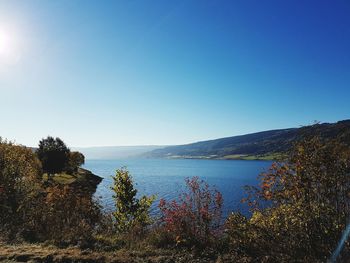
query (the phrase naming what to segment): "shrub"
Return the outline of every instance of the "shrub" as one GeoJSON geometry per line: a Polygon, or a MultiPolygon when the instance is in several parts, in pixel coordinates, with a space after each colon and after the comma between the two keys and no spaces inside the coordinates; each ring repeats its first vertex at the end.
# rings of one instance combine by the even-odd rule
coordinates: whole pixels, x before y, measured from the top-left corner
{"type": "Polygon", "coordinates": [[[149,215],[149,211],[150,207],[155,199],[155,196],[142,196],[139,200],[136,196],[138,191],[134,187],[132,178],[128,170],[121,168],[116,171],[116,175],[113,177],[114,183],[112,189],[114,193],[113,197],[115,201],[115,205],[116,209],[113,215],[115,219],[116,228],[119,233],[130,231],[136,231],[140,233],[143,232],[144,228],[151,223],[151,219],[149,215]]]}
{"type": "Polygon", "coordinates": [[[153,225],[150,231],[147,236],[147,243],[151,245],[160,248],[168,248],[173,247],[174,243],[174,239],[173,236],[164,225],[153,225]]]}
{"type": "Polygon", "coordinates": [[[3,233],[7,232],[9,238],[13,239],[15,234],[22,231],[26,228],[28,216],[35,211],[31,204],[35,201],[35,194],[40,188],[41,166],[39,161],[31,149],[4,141],[0,139],[0,229],[3,233]]]}
{"type": "Polygon", "coordinates": [[[42,206],[39,211],[40,218],[35,218],[39,224],[35,231],[41,241],[47,240],[52,241],[56,244],[61,245],[73,245],[77,244],[83,246],[91,246],[93,241],[93,235],[95,228],[100,221],[101,215],[100,208],[90,195],[85,193],[84,190],[76,187],[57,185],[46,188],[45,195],[42,206]]]}
{"type": "Polygon", "coordinates": [[[326,261],[336,246],[345,227],[350,214],[350,200],[349,196],[350,188],[350,152],[348,147],[335,140],[323,141],[316,137],[304,139],[296,145],[290,156],[290,160],[286,162],[273,164],[267,172],[260,175],[260,186],[256,188],[251,187],[247,201],[252,207],[253,215],[250,219],[239,217],[236,213],[228,218],[227,226],[232,250],[238,250],[260,259],[268,257],[274,260],[313,262],[326,261]]]}
{"type": "Polygon", "coordinates": [[[160,200],[159,207],[162,213],[161,222],[172,237],[173,241],[178,245],[192,245],[199,246],[208,245],[213,237],[217,236],[220,231],[222,209],[223,199],[221,193],[215,190],[210,190],[208,184],[196,177],[190,179],[186,179],[186,183],[187,191],[180,195],[179,202],[175,200],[168,202],[163,199],[160,200]]]}
{"type": "Polygon", "coordinates": [[[48,240],[58,244],[86,244],[91,241],[94,228],[99,219],[100,213],[100,209],[92,199],[91,194],[77,187],[64,186],[52,183],[51,186],[45,188],[42,183],[42,175],[41,164],[35,153],[31,149],[9,143],[0,139],[0,227],[1,237],[6,238],[11,241],[22,239],[29,241],[44,241],[48,240]]]}
{"type": "Polygon", "coordinates": [[[315,262],[326,261],[330,254],[336,243],[336,237],[339,237],[339,227],[336,222],[332,221],[330,217],[324,214],[336,216],[332,207],[324,207],[321,211],[319,206],[316,204],[306,209],[300,202],[293,204],[285,204],[260,211],[255,211],[250,219],[236,213],[231,214],[228,218],[226,225],[231,250],[237,252],[243,256],[249,256],[261,261],[265,258],[269,258],[273,261],[294,262],[315,262]]]}

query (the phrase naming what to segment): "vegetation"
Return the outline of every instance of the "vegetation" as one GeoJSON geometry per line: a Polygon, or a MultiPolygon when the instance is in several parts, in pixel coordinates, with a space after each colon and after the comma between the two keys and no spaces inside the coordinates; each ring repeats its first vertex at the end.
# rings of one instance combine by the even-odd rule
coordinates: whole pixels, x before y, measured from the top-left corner
{"type": "Polygon", "coordinates": [[[71,152],[64,142],[59,138],[55,138],[48,136],[47,138],[43,139],[39,142],[39,146],[36,153],[42,165],[43,171],[49,175],[65,172],[69,174],[73,174],[77,172],[79,167],[84,164],[85,158],[83,154],[77,151],[71,152]]]}
{"type": "MultiPolygon", "coordinates": [[[[93,201],[91,196],[87,195],[85,189],[81,189],[74,186],[66,185],[51,180],[49,185],[43,181],[43,164],[38,157],[40,155],[46,164],[46,169],[53,171],[51,164],[54,151],[47,151],[47,147],[53,142],[50,138],[48,141],[40,141],[41,153],[35,154],[31,149],[21,146],[15,145],[9,142],[0,140],[0,230],[4,239],[11,240],[21,239],[31,241],[42,241],[49,240],[55,243],[62,243],[73,244],[87,239],[87,236],[92,234],[92,231],[100,213],[98,205],[93,201]]],[[[59,143],[61,149],[67,149],[62,140],[53,140],[59,143]]]]}
{"type": "Polygon", "coordinates": [[[68,172],[71,173],[75,173],[77,172],[79,167],[83,165],[85,162],[85,158],[83,154],[79,152],[75,151],[69,153],[68,164],[68,172]]]}
{"type": "Polygon", "coordinates": [[[36,199],[33,192],[38,192],[38,183],[40,179],[41,169],[41,165],[39,161],[30,149],[15,145],[0,138],[0,232],[13,239],[18,231],[17,226],[22,226],[22,231],[25,231],[31,224],[30,220],[26,220],[26,216],[30,217],[33,211],[32,210],[31,205],[35,203],[36,199]]]}
{"type": "Polygon", "coordinates": [[[293,147],[294,143],[301,140],[306,136],[312,136],[317,135],[324,139],[330,139],[338,137],[344,143],[350,146],[350,141],[344,138],[349,138],[350,120],[338,121],[340,122],[329,124],[330,123],[316,124],[299,128],[266,131],[244,135],[224,138],[214,140],[198,142],[186,145],[172,146],[154,150],[145,155],[148,157],[165,158],[188,158],[211,159],[233,159],[256,160],[281,160],[280,157],[284,158],[293,147]]]}
{"type": "Polygon", "coordinates": [[[288,156],[287,154],[279,153],[266,153],[268,154],[254,155],[245,155],[241,154],[227,155],[221,158],[221,159],[230,160],[285,160],[288,156]]]}
{"type": "Polygon", "coordinates": [[[37,151],[38,157],[42,164],[43,171],[49,174],[59,173],[65,170],[68,166],[70,150],[60,138],[54,138],[49,135],[46,139],[42,139],[39,143],[39,147],[37,151]]]}
{"type": "Polygon", "coordinates": [[[269,171],[260,175],[261,184],[259,188],[250,187],[248,196],[246,200],[252,208],[253,214],[250,219],[236,213],[232,214],[228,220],[231,247],[235,250],[253,257],[262,259],[268,257],[274,260],[313,262],[326,262],[339,241],[348,221],[350,211],[349,207],[350,201],[349,197],[350,189],[350,149],[336,140],[324,141],[317,137],[305,139],[296,145],[288,162],[273,164],[269,171]]]}
{"type": "MultiPolygon", "coordinates": [[[[30,243],[37,243],[51,261],[94,261],[112,261],[117,257],[125,258],[120,262],[317,262],[327,262],[335,249],[348,222],[350,215],[350,161],[349,132],[342,132],[340,136],[331,139],[306,133],[294,146],[285,161],[273,164],[268,171],[259,176],[260,183],[258,187],[247,186],[247,196],[243,201],[251,208],[251,215],[243,215],[234,211],[226,219],[221,216],[222,195],[197,177],[186,179],[186,190],[175,200],[160,200],[159,206],[160,218],[152,218],[149,212],[154,197],[138,196],[130,173],[124,168],[117,170],[112,187],[114,193],[115,209],[111,214],[105,213],[93,198],[92,192],[86,190],[79,178],[79,173],[87,171],[78,167],[84,159],[76,153],[74,159],[69,151],[67,162],[58,169],[60,173],[51,174],[52,178],[48,178],[53,171],[48,164],[53,150],[47,150],[49,145],[56,145],[56,140],[43,143],[41,155],[35,153],[30,149],[0,139],[0,243],[0,256],[13,257],[10,242],[24,242],[22,252],[31,247],[30,243]],[[66,253],[67,259],[58,258],[57,253],[66,253]],[[54,247],[45,248],[44,243],[54,247]],[[82,252],[86,248],[90,248],[89,252],[82,252]]],[[[345,241],[345,247],[337,257],[339,262],[346,262],[350,252],[350,245],[345,241]]],[[[33,256],[27,256],[28,260],[42,257],[34,252],[33,256]]],[[[69,149],[59,142],[59,149],[69,149]]]]}
{"type": "Polygon", "coordinates": [[[180,195],[179,201],[174,200],[168,202],[163,199],[160,200],[159,207],[162,215],[160,221],[161,225],[167,233],[169,233],[170,239],[177,245],[193,246],[194,245],[204,247],[212,243],[221,233],[221,222],[223,199],[221,193],[216,190],[211,190],[208,184],[196,177],[186,180],[187,191],[180,195]]]}
{"type": "Polygon", "coordinates": [[[116,175],[113,177],[114,183],[112,189],[114,193],[113,197],[115,201],[115,205],[116,209],[113,214],[115,221],[117,231],[122,233],[128,231],[132,229],[138,228],[142,232],[146,226],[150,224],[151,220],[149,215],[149,211],[150,207],[155,199],[155,196],[147,197],[148,196],[143,196],[139,199],[136,198],[137,191],[134,187],[132,178],[128,170],[123,168],[116,171],[116,175]]]}

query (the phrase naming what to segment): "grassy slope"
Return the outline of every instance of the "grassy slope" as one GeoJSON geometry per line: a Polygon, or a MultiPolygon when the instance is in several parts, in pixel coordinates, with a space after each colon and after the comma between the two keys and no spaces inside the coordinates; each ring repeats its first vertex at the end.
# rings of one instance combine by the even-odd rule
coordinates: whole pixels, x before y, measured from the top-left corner
{"type": "MultiPolygon", "coordinates": [[[[88,170],[82,168],[78,168],[78,172],[72,175],[65,173],[54,174],[51,178],[54,182],[61,184],[83,183],[87,183],[92,185],[96,185],[103,179],[99,177],[98,177],[88,170]]],[[[46,181],[48,180],[48,175],[45,173],[43,176],[43,180],[46,181]]]]}
{"type": "Polygon", "coordinates": [[[266,153],[268,154],[258,155],[238,155],[240,154],[232,155],[227,155],[222,158],[222,159],[231,160],[283,160],[286,156],[285,154],[281,153],[266,153]]]}
{"type": "Polygon", "coordinates": [[[188,155],[180,156],[176,155],[172,156],[165,157],[171,159],[197,159],[218,160],[267,160],[282,160],[285,158],[286,154],[280,153],[269,153],[265,154],[257,155],[239,154],[235,154],[227,155],[221,157],[215,156],[192,156],[188,155]]]}

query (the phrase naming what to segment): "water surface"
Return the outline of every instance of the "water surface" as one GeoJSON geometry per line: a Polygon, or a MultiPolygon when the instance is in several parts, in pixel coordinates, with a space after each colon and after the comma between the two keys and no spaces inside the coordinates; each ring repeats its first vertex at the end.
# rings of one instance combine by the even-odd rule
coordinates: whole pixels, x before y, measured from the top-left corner
{"type": "Polygon", "coordinates": [[[246,214],[248,210],[246,206],[239,201],[245,196],[243,187],[246,185],[257,185],[257,175],[265,170],[270,166],[271,162],[267,161],[219,160],[176,159],[122,159],[118,160],[86,160],[85,168],[104,178],[96,190],[96,196],[100,198],[102,204],[107,211],[113,208],[112,191],[109,189],[112,184],[112,176],[116,169],[124,166],[128,168],[132,175],[140,195],[147,194],[145,195],[157,194],[157,200],[152,208],[152,213],[157,213],[157,206],[159,198],[164,198],[168,200],[177,198],[179,194],[185,185],[185,178],[189,177],[198,176],[212,186],[214,186],[223,194],[224,202],[224,215],[233,210],[238,210],[246,214]]]}

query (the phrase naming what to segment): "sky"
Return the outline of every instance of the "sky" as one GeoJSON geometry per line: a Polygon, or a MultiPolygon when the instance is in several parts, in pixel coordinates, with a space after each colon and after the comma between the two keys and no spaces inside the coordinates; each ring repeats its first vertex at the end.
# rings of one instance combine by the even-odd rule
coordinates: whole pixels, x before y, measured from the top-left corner
{"type": "Polygon", "coordinates": [[[40,139],[49,135],[62,138],[69,146],[146,145],[162,145],[181,144],[273,129],[295,127],[311,124],[315,121],[332,122],[350,118],[350,1],[255,0],[200,1],[180,0],[174,1],[154,0],[150,1],[46,0],[0,0],[0,136],[24,145],[35,146],[40,139]]]}

